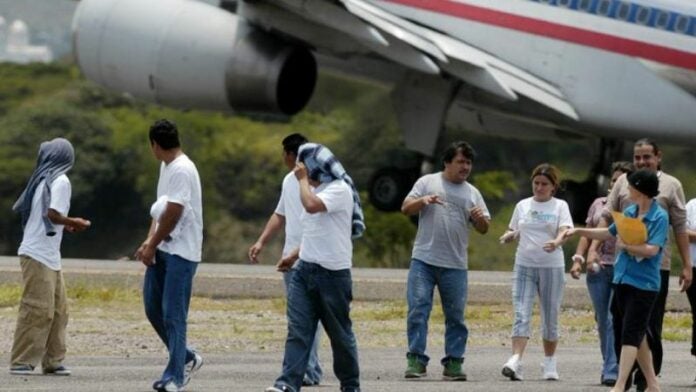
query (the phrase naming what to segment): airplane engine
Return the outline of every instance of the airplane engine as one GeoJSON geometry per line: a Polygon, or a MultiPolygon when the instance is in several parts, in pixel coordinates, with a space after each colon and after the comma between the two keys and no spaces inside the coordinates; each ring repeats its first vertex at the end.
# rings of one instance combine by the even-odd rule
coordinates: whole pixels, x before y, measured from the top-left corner
{"type": "Polygon", "coordinates": [[[77,63],[87,77],[107,88],[150,101],[175,107],[279,113],[291,115],[300,111],[310,99],[316,82],[317,72],[316,62],[310,51],[303,47],[294,46],[249,25],[236,15],[204,3],[188,0],[81,0],[73,21],[73,48],[77,63]]]}

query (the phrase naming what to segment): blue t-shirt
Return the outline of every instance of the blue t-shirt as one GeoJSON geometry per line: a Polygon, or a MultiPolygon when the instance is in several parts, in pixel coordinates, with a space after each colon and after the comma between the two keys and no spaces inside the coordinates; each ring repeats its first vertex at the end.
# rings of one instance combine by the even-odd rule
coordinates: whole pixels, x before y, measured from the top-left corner
{"type": "MultiPolygon", "coordinates": [[[[647,244],[657,246],[661,249],[654,257],[638,260],[623,250],[617,255],[614,270],[613,283],[630,285],[642,290],[651,291],[659,291],[661,282],[660,273],[661,257],[668,233],[669,221],[667,212],[653,199],[650,208],[642,220],[647,229],[647,244]]],[[[634,204],[629,206],[623,211],[624,216],[633,217],[637,217],[638,213],[638,206],[634,204]]],[[[612,224],[609,228],[609,232],[614,236],[617,236],[616,224],[612,224]]]]}

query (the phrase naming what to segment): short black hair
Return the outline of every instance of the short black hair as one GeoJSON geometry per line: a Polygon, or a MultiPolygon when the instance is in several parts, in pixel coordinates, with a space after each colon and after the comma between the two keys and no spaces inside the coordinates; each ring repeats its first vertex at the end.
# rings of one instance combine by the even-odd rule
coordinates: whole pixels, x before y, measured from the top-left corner
{"type": "Polygon", "coordinates": [[[299,148],[302,144],[308,143],[308,139],[300,133],[294,133],[285,137],[282,142],[283,148],[285,152],[295,154],[293,155],[297,156],[299,148]]]}
{"type": "Polygon", "coordinates": [[[443,154],[443,163],[451,163],[455,156],[460,153],[465,157],[469,159],[473,162],[476,156],[476,152],[470,144],[465,141],[456,141],[449,145],[446,149],[443,154]]]}
{"type": "Polygon", "coordinates": [[[180,147],[177,125],[172,121],[165,119],[159,119],[152,124],[149,131],[149,138],[151,143],[155,143],[165,150],[168,150],[180,147]]]}

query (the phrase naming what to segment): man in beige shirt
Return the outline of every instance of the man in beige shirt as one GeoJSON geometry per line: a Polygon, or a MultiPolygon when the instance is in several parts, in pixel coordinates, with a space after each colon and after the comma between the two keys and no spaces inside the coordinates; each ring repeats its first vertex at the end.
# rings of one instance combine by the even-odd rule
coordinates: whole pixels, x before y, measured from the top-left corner
{"type": "MultiPolygon", "coordinates": [[[[658,202],[668,213],[679,253],[682,261],[682,269],[679,280],[681,291],[685,291],[691,284],[692,276],[692,268],[686,222],[685,196],[680,181],[660,170],[662,154],[655,142],[647,139],[640,139],[634,145],[633,163],[637,170],[644,169],[657,172],[659,180],[659,193],[656,198],[658,202]]],[[[660,375],[663,353],[661,338],[666,301],[668,291],[671,260],[671,251],[668,238],[663,254],[661,269],[661,286],[659,294],[651,313],[648,331],[648,340],[652,353],[653,362],[656,374],[660,375]]],[[[611,211],[622,211],[630,204],[627,177],[623,174],[617,181],[608,196],[603,216],[604,220],[600,225],[606,227],[611,220],[611,211]]],[[[645,390],[646,382],[639,368],[634,376],[637,391],[645,390]]],[[[597,251],[599,243],[594,240],[588,253],[588,264],[598,260],[597,251]]],[[[618,357],[620,351],[620,345],[616,351],[618,357]]],[[[620,338],[614,341],[620,344],[620,338]]]]}

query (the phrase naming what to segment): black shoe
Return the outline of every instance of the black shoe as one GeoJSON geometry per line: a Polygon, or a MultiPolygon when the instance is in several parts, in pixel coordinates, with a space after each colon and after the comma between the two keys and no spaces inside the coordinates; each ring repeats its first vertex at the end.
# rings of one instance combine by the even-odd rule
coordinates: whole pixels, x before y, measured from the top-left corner
{"type": "Polygon", "coordinates": [[[616,380],[612,378],[606,378],[602,377],[601,380],[601,384],[605,386],[609,386],[611,387],[615,386],[616,382],[616,380]]]}

